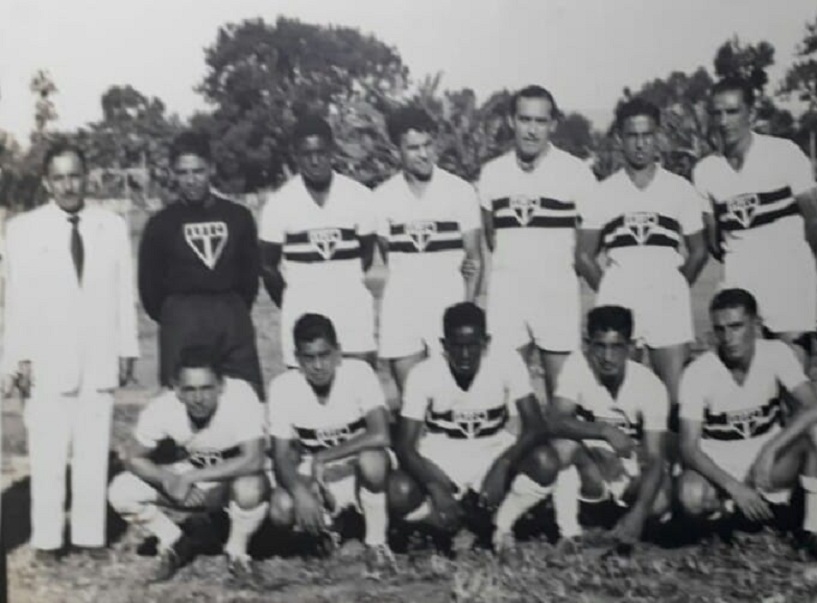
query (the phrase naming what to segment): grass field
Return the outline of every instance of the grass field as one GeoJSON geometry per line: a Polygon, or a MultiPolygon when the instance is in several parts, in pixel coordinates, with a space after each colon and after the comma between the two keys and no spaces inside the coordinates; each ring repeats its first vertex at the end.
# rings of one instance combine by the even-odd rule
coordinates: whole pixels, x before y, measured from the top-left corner
{"type": "MultiPolygon", "coordinates": [[[[8,553],[8,586],[10,602],[193,602],[208,601],[333,602],[526,602],[530,601],[603,602],[626,601],[798,603],[817,600],[817,566],[800,561],[782,541],[769,532],[739,536],[738,545],[731,549],[718,542],[670,549],[644,544],[630,558],[602,557],[605,547],[588,545],[580,550],[552,543],[543,535],[522,542],[520,563],[502,566],[487,550],[479,549],[454,561],[429,554],[421,545],[397,557],[402,570],[398,576],[381,581],[361,580],[362,564],[359,547],[344,548],[339,555],[327,560],[289,554],[275,534],[265,531],[253,542],[253,550],[259,557],[259,589],[241,590],[228,583],[222,560],[217,554],[201,556],[168,584],[147,587],[143,580],[155,560],[135,553],[142,538],[114,517],[110,517],[111,559],[106,563],[79,556],[68,556],[56,570],[33,570],[26,541],[29,534],[26,446],[19,399],[3,401],[3,534],[8,553]]],[[[138,366],[139,387],[118,392],[114,424],[114,447],[125,439],[140,409],[156,389],[156,329],[145,316],[139,317],[143,357],[138,366]]],[[[278,314],[263,293],[254,311],[264,375],[269,379],[283,369],[275,344],[278,314]]],[[[718,278],[717,267],[710,264],[693,292],[697,333],[706,333],[705,306],[718,278]]],[[[384,371],[380,371],[391,395],[395,393],[384,371]]]]}

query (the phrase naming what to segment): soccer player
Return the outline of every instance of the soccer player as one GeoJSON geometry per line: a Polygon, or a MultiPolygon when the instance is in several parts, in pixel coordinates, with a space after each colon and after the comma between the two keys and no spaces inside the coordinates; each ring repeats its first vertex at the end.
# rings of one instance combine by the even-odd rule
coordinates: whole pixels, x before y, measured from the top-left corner
{"type": "Polygon", "coordinates": [[[389,488],[391,513],[410,521],[424,521],[453,534],[461,529],[467,510],[460,502],[470,491],[478,495],[483,507],[493,513],[495,550],[501,553],[511,550],[515,544],[512,529],[516,519],[549,494],[558,469],[558,462],[553,452],[543,443],[544,423],[539,404],[533,393],[525,364],[513,348],[491,347],[484,312],[472,302],[461,302],[446,309],[444,315],[443,355],[433,355],[416,366],[408,376],[395,449],[402,469],[393,473],[389,488]],[[517,419],[522,428],[513,433],[512,418],[517,419]]]}
{"type": "Polygon", "coordinates": [[[293,333],[295,352],[300,368],[278,376],[269,384],[269,432],[273,441],[274,468],[277,485],[271,499],[270,516],[274,524],[283,527],[293,527],[317,536],[327,534],[332,528],[332,518],[351,505],[361,510],[364,518],[367,565],[371,572],[394,570],[394,558],[386,540],[388,525],[385,488],[390,469],[390,461],[387,449],[390,444],[389,419],[383,391],[376,375],[370,365],[358,359],[343,358],[333,324],[326,316],[305,313],[295,324],[293,333]]]}
{"type": "Polygon", "coordinates": [[[677,406],[678,383],[688,355],[688,345],[694,338],[690,288],[705,264],[707,253],[698,193],[688,181],[662,168],[657,162],[660,110],[649,101],[636,98],[618,106],[615,123],[624,159],[624,167],[598,185],[581,205],[582,222],[576,256],[577,268],[592,289],[597,291],[596,305],[619,305],[633,310],[636,340],[648,347],[652,367],[668,387],[673,408],[677,406]],[[596,258],[601,251],[607,255],[607,266],[603,271],[596,258]],[[687,250],[685,259],[681,252],[682,246],[687,250]]]}
{"type": "Polygon", "coordinates": [[[127,472],[118,475],[110,485],[109,500],[113,508],[128,522],[139,526],[158,539],[160,550],[158,562],[151,581],[167,581],[196,554],[192,540],[166,515],[161,506],[197,512],[225,507],[230,519],[230,533],[224,548],[229,572],[238,579],[251,577],[252,569],[247,551],[248,540],[266,518],[270,485],[263,471],[266,439],[264,409],[250,385],[243,380],[224,377],[213,350],[198,346],[181,349],[173,376],[173,390],[163,392],[142,411],[134,431],[135,442],[124,461],[127,472]],[[157,464],[152,455],[161,441],[170,439],[184,459],[171,464],[157,464]]]}
{"type": "Polygon", "coordinates": [[[528,86],[517,92],[511,99],[509,123],[514,133],[514,149],[483,166],[478,187],[482,205],[483,222],[492,263],[487,299],[488,319],[496,344],[516,346],[526,357],[531,346],[539,351],[548,396],[552,396],[558,373],[568,354],[580,345],[580,312],[579,282],[574,269],[574,250],[577,221],[576,201],[596,184],[595,177],[582,161],[555,146],[550,140],[557,124],[559,110],[551,92],[539,86],[528,86]]]}
{"type": "Polygon", "coordinates": [[[717,348],[699,357],[684,370],[680,390],[680,449],[686,470],[679,479],[678,496],[685,511],[695,518],[726,512],[735,507],[750,521],[765,521],[773,518],[770,503],[784,503],[798,476],[805,492],[804,533],[812,551],[817,551],[817,471],[814,424],[817,419],[817,398],[792,349],[781,341],[760,339],[757,301],[744,289],[724,289],[714,296],[710,305],[710,315],[717,348]],[[784,412],[781,393],[784,389],[789,394],[785,401],[794,401],[797,407],[784,412]]]}
{"type": "Polygon", "coordinates": [[[380,248],[390,270],[382,297],[379,356],[388,359],[398,387],[402,392],[409,370],[430,352],[438,352],[441,329],[440,319],[446,307],[459,301],[475,299],[482,273],[481,231],[478,200],[474,188],[467,182],[436,166],[435,140],[437,125],[424,110],[410,107],[398,110],[387,119],[389,136],[399,152],[402,170],[375,190],[375,200],[379,214],[378,235],[380,248]],[[464,261],[469,263],[468,271],[463,271],[464,261]]]}
{"type": "Polygon", "coordinates": [[[178,185],[179,199],[152,216],[145,227],[139,249],[138,278],[140,296],[146,312],[159,326],[160,382],[167,387],[171,384],[173,370],[180,350],[193,342],[215,348],[223,357],[224,375],[245,379],[250,382],[263,400],[263,384],[250,313],[259,285],[259,255],[255,222],[249,210],[218,195],[211,189],[210,181],[214,171],[209,140],[202,133],[184,132],[170,146],[170,163],[178,185]]]}
{"type": "Polygon", "coordinates": [[[724,262],[724,286],[745,288],[756,298],[765,328],[788,343],[797,345],[798,355],[804,360],[808,349],[808,335],[817,326],[817,272],[814,255],[817,248],[817,190],[810,162],[800,149],[790,141],[753,132],[751,128],[754,117],[754,91],[746,82],[734,79],[724,79],[713,86],[710,96],[711,121],[721,145],[721,151],[702,159],[694,169],[693,178],[695,185],[707,201],[705,219],[713,256],[724,262]]]}
{"type": "MultiPolygon", "coordinates": [[[[642,537],[646,521],[651,517],[661,517],[669,508],[670,500],[668,475],[664,466],[664,442],[669,411],[667,389],[658,377],[647,368],[629,359],[634,326],[632,311],[619,306],[599,306],[588,312],[586,349],[571,353],[563,367],[553,403],[548,412],[551,433],[571,440],[555,440],[551,445],[558,451],[563,464],[574,463],[581,475],[583,499],[595,502],[611,499],[627,509],[612,533],[621,543],[632,544],[642,537]]],[[[573,516],[562,516],[565,524],[578,527],[578,501],[576,489],[563,494],[575,497],[568,503],[573,516]]]]}
{"type": "Polygon", "coordinates": [[[313,312],[327,316],[335,325],[343,355],[365,359],[373,364],[375,353],[373,298],[363,282],[364,272],[371,267],[375,243],[375,217],[371,191],[359,183],[332,170],[331,159],[334,141],[330,125],[320,117],[308,116],[300,119],[294,128],[291,143],[300,174],[288,182],[268,200],[262,212],[260,223],[262,270],[265,286],[274,303],[281,308],[280,335],[281,347],[286,366],[296,366],[292,333],[295,320],[304,313],[313,312]]]}

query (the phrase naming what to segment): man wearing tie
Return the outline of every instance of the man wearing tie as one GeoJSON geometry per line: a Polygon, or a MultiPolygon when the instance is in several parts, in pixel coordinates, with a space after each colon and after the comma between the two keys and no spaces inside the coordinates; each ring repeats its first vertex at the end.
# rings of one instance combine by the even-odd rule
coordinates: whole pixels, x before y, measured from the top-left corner
{"type": "Polygon", "coordinates": [[[24,401],[24,421],[27,429],[31,476],[31,545],[38,560],[51,564],[62,555],[66,465],[71,450],[71,543],[76,547],[100,552],[105,544],[106,486],[114,389],[131,381],[138,348],[132,257],[126,222],[112,212],[85,204],[87,173],[83,152],[73,145],[60,143],[51,147],[45,155],[43,184],[52,199],[46,204],[11,220],[7,226],[5,267],[6,271],[5,331],[2,362],[4,394],[8,394],[16,387],[24,401]]]}

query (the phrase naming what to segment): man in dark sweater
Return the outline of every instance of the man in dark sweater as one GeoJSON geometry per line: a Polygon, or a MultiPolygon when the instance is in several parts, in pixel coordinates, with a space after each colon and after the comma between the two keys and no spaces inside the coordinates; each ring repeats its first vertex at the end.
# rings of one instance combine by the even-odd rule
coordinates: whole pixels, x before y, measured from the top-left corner
{"type": "Polygon", "coordinates": [[[178,184],[179,199],[152,217],[145,227],[139,250],[138,281],[141,300],[148,315],[159,324],[160,382],[167,387],[180,350],[192,344],[207,345],[220,351],[225,375],[249,381],[263,400],[263,385],[250,310],[257,294],[259,283],[259,265],[257,231],[253,217],[247,209],[220,196],[211,190],[210,179],[213,172],[210,144],[204,135],[185,131],[174,140],[170,149],[170,162],[178,184]]]}

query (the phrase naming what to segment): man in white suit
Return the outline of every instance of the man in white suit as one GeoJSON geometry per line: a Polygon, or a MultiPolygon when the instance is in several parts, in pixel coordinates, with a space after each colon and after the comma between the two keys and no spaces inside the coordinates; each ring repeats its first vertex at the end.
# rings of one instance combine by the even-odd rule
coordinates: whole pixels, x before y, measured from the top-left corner
{"type": "Polygon", "coordinates": [[[52,200],[46,204],[9,221],[6,234],[6,295],[3,370],[5,394],[16,387],[24,401],[24,421],[27,428],[31,476],[31,545],[38,560],[48,563],[59,560],[63,547],[65,472],[71,450],[71,540],[74,547],[102,552],[105,545],[106,493],[109,446],[114,389],[131,381],[138,348],[133,267],[127,226],[122,218],[106,210],[85,204],[87,173],[83,152],[72,145],[58,144],[45,153],[43,183],[52,200]]]}

